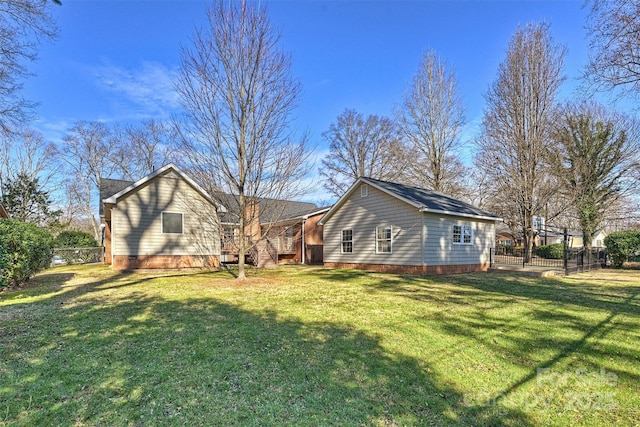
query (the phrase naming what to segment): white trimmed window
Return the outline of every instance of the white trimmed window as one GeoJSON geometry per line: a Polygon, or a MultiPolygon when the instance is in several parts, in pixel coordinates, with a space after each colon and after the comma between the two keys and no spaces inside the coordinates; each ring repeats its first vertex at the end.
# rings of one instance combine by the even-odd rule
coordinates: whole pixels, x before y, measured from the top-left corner
{"type": "Polygon", "coordinates": [[[353,253],[353,230],[351,229],[344,229],[343,231],[342,229],[341,242],[341,253],[353,253]]]}
{"type": "Polygon", "coordinates": [[[162,224],[162,234],[183,234],[183,214],[174,212],[162,212],[161,216],[162,224]]]}
{"type": "Polygon", "coordinates": [[[366,184],[362,184],[360,187],[361,193],[361,197],[367,197],[368,193],[368,185],[366,184]]]}
{"type": "Polygon", "coordinates": [[[389,226],[382,226],[376,228],[376,253],[392,253],[392,228],[389,226]]]}
{"type": "Polygon", "coordinates": [[[472,229],[470,225],[453,225],[453,244],[472,245],[473,241],[472,229]]]}

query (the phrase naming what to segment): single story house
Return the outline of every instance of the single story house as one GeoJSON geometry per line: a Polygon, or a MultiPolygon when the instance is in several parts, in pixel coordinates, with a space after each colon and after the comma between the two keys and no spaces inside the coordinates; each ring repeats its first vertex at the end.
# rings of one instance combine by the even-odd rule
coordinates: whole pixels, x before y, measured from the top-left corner
{"type": "Polygon", "coordinates": [[[502,220],[498,216],[451,197],[430,190],[361,176],[323,217],[318,224],[323,225],[324,239],[324,266],[343,268],[355,268],[374,271],[416,274],[438,274],[486,271],[490,266],[490,250],[494,247],[496,222],[502,220]]]}
{"type": "Polygon", "coordinates": [[[102,200],[101,213],[106,264],[111,264],[115,269],[122,270],[145,268],[161,268],[218,267],[220,263],[220,230],[217,212],[224,210],[198,185],[173,164],[168,164],[136,182],[130,184],[126,181],[108,180],[101,187],[101,195],[116,191],[102,200]]]}
{"type": "Polygon", "coordinates": [[[239,237],[243,235],[252,249],[247,252],[248,261],[260,267],[269,267],[284,263],[322,263],[322,228],[317,222],[329,208],[319,208],[313,203],[261,198],[247,208],[249,214],[244,233],[240,233],[237,196],[224,193],[209,194],[172,163],[136,182],[103,178],[100,190],[100,213],[103,229],[104,262],[119,270],[145,268],[218,267],[220,263],[237,262],[239,237]]]}

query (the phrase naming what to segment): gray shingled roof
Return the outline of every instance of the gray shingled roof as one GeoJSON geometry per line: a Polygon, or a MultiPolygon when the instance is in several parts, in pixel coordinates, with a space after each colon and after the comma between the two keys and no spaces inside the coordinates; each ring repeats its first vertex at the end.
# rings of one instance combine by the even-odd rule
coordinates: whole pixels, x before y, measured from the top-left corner
{"type": "MultiPolygon", "coordinates": [[[[312,203],[264,198],[259,198],[259,221],[261,224],[269,222],[275,222],[298,218],[318,210],[318,207],[312,203]]],[[[219,217],[222,223],[238,223],[239,204],[237,196],[225,193],[219,193],[214,196],[228,211],[219,217]]]]}
{"type": "Polygon", "coordinates": [[[99,194],[100,199],[99,208],[99,215],[102,216],[104,215],[103,199],[104,200],[116,194],[134,183],[133,181],[122,180],[116,179],[102,179],[100,183],[99,194]]]}
{"type": "Polygon", "coordinates": [[[362,181],[379,188],[387,193],[413,205],[419,209],[427,212],[446,213],[456,215],[501,219],[499,216],[476,207],[468,203],[456,199],[438,192],[422,188],[369,178],[361,177],[362,181]]]}

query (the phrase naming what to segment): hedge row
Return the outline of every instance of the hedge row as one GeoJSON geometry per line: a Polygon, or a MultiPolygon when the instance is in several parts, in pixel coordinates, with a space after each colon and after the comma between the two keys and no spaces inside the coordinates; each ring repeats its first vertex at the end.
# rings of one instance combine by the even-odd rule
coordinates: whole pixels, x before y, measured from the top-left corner
{"type": "Polygon", "coordinates": [[[61,232],[54,240],[52,245],[56,248],[80,248],[99,247],[94,237],[88,233],[80,231],[70,230],[61,232]]]}
{"type": "Polygon", "coordinates": [[[53,239],[50,233],[45,229],[13,219],[2,219],[0,223],[0,287],[15,286],[27,281],[36,273],[50,266],[52,255],[52,243],[53,239]]]}
{"type": "Polygon", "coordinates": [[[539,246],[536,250],[536,254],[540,257],[547,259],[564,259],[564,243],[555,243],[557,244],[552,244],[544,246],[539,246]]]}
{"type": "Polygon", "coordinates": [[[614,232],[607,236],[604,241],[610,259],[614,267],[622,267],[625,261],[630,257],[640,254],[640,231],[617,231],[619,232],[614,232]]]}

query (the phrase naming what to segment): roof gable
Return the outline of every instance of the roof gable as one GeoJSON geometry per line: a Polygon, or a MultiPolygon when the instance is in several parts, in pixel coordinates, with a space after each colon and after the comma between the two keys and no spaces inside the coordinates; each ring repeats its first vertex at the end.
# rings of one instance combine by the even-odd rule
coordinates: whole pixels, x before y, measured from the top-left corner
{"type": "MultiPolygon", "coordinates": [[[[176,166],[172,163],[170,163],[143,178],[129,185],[118,192],[102,200],[105,203],[115,204],[117,200],[123,197],[148,183],[149,182],[161,176],[163,176],[169,173],[174,173],[186,182],[208,201],[217,206],[219,211],[224,212],[225,208],[214,201],[212,197],[201,187],[194,181],[186,175],[176,166]]],[[[127,181],[121,181],[121,183],[125,183],[127,181]]]]}
{"type": "Polygon", "coordinates": [[[338,201],[324,216],[319,223],[322,224],[331,217],[361,184],[367,184],[377,189],[382,192],[414,207],[421,212],[427,212],[439,214],[473,218],[497,221],[502,219],[496,215],[483,210],[470,204],[431,190],[385,181],[364,177],[360,177],[338,201]]]}

